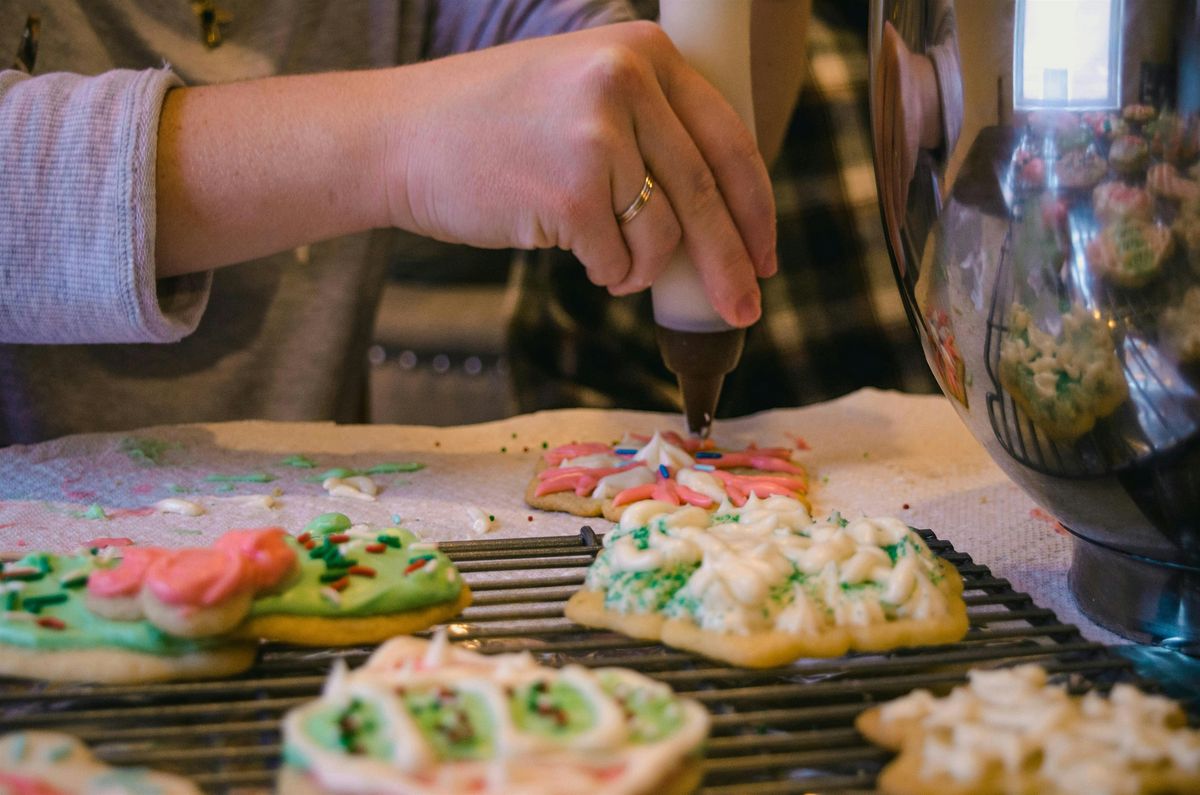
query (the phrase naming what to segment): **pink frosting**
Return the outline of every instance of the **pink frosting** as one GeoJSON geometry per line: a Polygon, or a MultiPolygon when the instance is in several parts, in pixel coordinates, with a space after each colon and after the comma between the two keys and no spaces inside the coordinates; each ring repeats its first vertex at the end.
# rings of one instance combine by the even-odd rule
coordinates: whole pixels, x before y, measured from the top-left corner
{"type": "Polygon", "coordinates": [[[0,787],[3,787],[3,791],[12,795],[67,795],[63,791],[41,780],[13,774],[0,771],[0,787]]]}
{"type": "Polygon", "coordinates": [[[612,452],[613,446],[597,442],[585,442],[583,443],[573,443],[557,447],[543,454],[544,460],[551,466],[559,466],[563,461],[588,455],[607,453],[612,452]]]}
{"type": "Polygon", "coordinates": [[[571,467],[543,470],[537,474],[538,484],[535,490],[536,496],[571,490],[580,496],[590,496],[597,486],[600,479],[615,474],[643,466],[640,462],[632,462],[618,467],[571,467]]]}
{"type": "Polygon", "coordinates": [[[169,553],[164,548],[131,546],[125,548],[119,563],[115,567],[107,569],[96,569],[90,574],[87,584],[88,592],[96,596],[108,598],[130,596],[136,596],[142,587],[147,571],[154,562],[169,553]]]}
{"type": "Polygon", "coordinates": [[[253,568],[238,552],[222,549],[184,549],[173,551],[154,562],[146,573],[145,586],[161,601],[172,605],[196,607],[211,607],[235,595],[254,589],[256,582],[253,568]]]}
{"type": "Polygon", "coordinates": [[[263,591],[278,585],[294,568],[296,561],[295,551],[286,544],[287,533],[280,527],[231,530],[221,536],[214,544],[214,548],[239,555],[245,560],[251,570],[256,590],[263,591]]]}

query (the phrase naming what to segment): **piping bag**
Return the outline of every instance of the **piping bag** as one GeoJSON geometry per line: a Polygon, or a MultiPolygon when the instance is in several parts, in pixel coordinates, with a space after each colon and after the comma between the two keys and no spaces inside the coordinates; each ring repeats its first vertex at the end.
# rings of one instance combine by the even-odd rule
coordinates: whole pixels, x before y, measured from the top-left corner
{"type": "MultiPolygon", "coordinates": [[[[699,274],[682,245],[678,246],[665,272],[651,285],[652,303],[659,349],[667,368],[677,376],[689,432],[706,438],[709,434],[725,377],[738,365],[744,344],[745,329],[730,327],[715,311],[705,293],[699,274]]],[[[753,133],[754,126],[750,60],[750,0],[660,0],[660,25],[691,66],[719,90],[753,133]]]]}

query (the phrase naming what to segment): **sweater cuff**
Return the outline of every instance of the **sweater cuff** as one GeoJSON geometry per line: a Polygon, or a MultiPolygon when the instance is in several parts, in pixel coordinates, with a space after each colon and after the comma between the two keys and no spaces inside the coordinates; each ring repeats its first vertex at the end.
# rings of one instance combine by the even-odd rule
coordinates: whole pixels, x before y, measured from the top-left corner
{"type": "Polygon", "coordinates": [[[172,342],[194,331],[207,303],[211,274],[195,274],[164,280],[155,279],[156,175],[158,124],[166,91],[182,83],[169,69],[136,71],[114,70],[92,77],[57,72],[32,78],[12,72],[0,73],[0,129],[6,142],[0,153],[0,189],[8,199],[0,205],[0,282],[7,288],[0,304],[0,341],[37,343],[172,342]]]}

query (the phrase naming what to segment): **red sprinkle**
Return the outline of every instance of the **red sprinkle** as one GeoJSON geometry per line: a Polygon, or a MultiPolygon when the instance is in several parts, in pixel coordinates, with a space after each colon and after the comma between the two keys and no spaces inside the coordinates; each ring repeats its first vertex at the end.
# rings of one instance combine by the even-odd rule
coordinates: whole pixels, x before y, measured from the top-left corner
{"type": "Polygon", "coordinates": [[[331,583],[327,586],[339,592],[346,588],[350,583],[349,577],[343,577],[331,583]]]}
{"type": "Polygon", "coordinates": [[[309,532],[305,532],[296,538],[299,544],[305,544],[311,539],[311,535],[309,532]]]}
{"type": "Polygon", "coordinates": [[[368,577],[375,577],[377,572],[374,568],[362,565],[353,565],[348,570],[349,575],[356,575],[368,577]]]}
{"type": "Polygon", "coordinates": [[[528,515],[530,516],[527,516],[527,521],[532,522],[534,521],[534,517],[532,515],[528,515]]]}
{"type": "Polygon", "coordinates": [[[414,561],[405,568],[403,573],[406,575],[423,567],[428,560],[423,558],[414,561]]]}
{"type": "Polygon", "coordinates": [[[339,533],[331,534],[326,537],[330,543],[338,544],[348,542],[350,538],[349,534],[339,533]]]}
{"type": "Polygon", "coordinates": [[[38,625],[44,628],[56,630],[63,630],[66,628],[66,624],[59,619],[47,616],[38,618],[36,622],[38,625]]]}
{"type": "Polygon", "coordinates": [[[311,550],[315,548],[316,542],[311,539],[303,543],[306,549],[311,550]]]}
{"type": "Polygon", "coordinates": [[[903,511],[904,510],[908,510],[910,509],[910,505],[908,503],[904,503],[902,506],[903,511]]]}
{"type": "Polygon", "coordinates": [[[369,544],[364,547],[368,553],[379,554],[386,551],[386,545],[381,543],[372,543],[374,544],[369,544]]]}

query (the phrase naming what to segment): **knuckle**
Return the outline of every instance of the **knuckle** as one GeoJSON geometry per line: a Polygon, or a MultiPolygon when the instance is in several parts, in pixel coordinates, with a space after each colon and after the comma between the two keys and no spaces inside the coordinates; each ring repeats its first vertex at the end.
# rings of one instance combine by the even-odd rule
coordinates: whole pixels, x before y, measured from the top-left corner
{"type": "Polygon", "coordinates": [[[611,44],[596,50],[588,67],[589,83],[594,86],[601,96],[611,96],[615,94],[625,94],[635,89],[644,78],[644,65],[641,57],[635,49],[625,44],[611,44]]]}
{"type": "Polygon", "coordinates": [[[704,214],[708,214],[719,210],[724,204],[723,199],[712,173],[707,167],[700,166],[691,170],[688,179],[688,186],[690,193],[688,200],[698,211],[704,214]]]}

